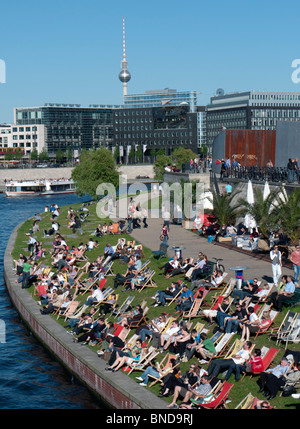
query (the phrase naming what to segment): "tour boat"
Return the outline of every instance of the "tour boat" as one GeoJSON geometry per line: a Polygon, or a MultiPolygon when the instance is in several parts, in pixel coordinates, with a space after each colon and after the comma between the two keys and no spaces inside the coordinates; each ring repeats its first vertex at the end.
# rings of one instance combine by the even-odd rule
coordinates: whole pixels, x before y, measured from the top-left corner
{"type": "Polygon", "coordinates": [[[11,180],[10,182],[6,183],[5,195],[8,197],[27,196],[40,196],[47,195],[66,194],[75,192],[75,186],[73,180],[69,179],[59,179],[55,180],[48,179],[44,180],[33,180],[15,181],[11,180]]]}

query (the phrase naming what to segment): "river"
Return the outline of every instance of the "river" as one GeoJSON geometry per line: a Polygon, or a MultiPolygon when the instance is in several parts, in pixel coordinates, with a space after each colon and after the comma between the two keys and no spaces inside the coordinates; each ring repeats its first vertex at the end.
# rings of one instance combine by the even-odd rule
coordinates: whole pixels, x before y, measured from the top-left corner
{"type": "Polygon", "coordinates": [[[46,351],[25,326],[11,302],[4,281],[3,264],[4,254],[9,237],[13,229],[21,222],[37,213],[43,213],[45,207],[55,203],[59,206],[72,204],[86,200],[78,197],[74,194],[38,197],[6,198],[4,194],[0,194],[0,211],[1,221],[0,236],[1,245],[0,252],[0,320],[5,323],[5,342],[0,344],[1,361],[0,368],[0,409],[95,409],[103,407],[94,396],[71,375],[46,351]]]}

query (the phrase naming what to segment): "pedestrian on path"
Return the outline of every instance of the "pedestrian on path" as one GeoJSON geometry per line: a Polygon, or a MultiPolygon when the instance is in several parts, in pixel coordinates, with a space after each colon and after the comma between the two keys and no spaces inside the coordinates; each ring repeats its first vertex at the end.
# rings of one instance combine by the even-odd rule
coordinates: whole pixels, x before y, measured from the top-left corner
{"type": "Polygon", "coordinates": [[[168,245],[169,236],[169,232],[168,228],[166,224],[164,224],[162,228],[160,236],[160,240],[162,241],[162,244],[168,245]]]}
{"type": "Polygon", "coordinates": [[[280,251],[279,250],[278,246],[275,245],[273,250],[272,251],[271,249],[270,256],[272,263],[273,282],[277,287],[279,279],[282,273],[282,256],[280,251]]]}

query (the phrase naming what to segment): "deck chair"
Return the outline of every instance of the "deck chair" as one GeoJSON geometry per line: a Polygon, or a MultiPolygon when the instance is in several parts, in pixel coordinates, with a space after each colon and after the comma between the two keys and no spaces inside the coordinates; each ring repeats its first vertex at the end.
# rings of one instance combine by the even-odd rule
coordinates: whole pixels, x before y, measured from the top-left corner
{"type": "Polygon", "coordinates": [[[68,317],[69,318],[73,317],[79,305],[79,301],[75,300],[72,300],[66,310],[64,311],[60,309],[59,310],[57,314],[57,320],[60,316],[64,317],[64,321],[66,321],[68,317]]]}
{"type": "Polygon", "coordinates": [[[130,322],[129,326],[128,326],[131,330],[131,328],[135,328],[139,326],[143,323],[147,324],[147,321],[146,316],[149,310],[149,308],[150,307],[146,306],[143,311],[143,313],[142,317],[138,321],[134,321],[130,322]]]}
{"type": "Polygon", "coordinates": [[[226,402],[227,399],[233,386],[233,384],[231,384],[226,381],[224,381],[221,385],[219,389],[213,394],[213,397],[211,401],[207,403],[200,403],[199,406],[200,409],[209,409],[224,408],[228,409],[226,402]]]}
{"type": "Polygon", "coordinates": [[[114,261],[109,261],[107,265],[105,267],[105,274],[103,275],[108,276],[113,276],[114,274],[113,270],[112,269],[112,268],[114,261]]]}
{"type": "Polygon", "coordinates": [[[154,274],[155,276],[155,272],[156,271],[152,270],[148,272],[144,280],[139,284],[137,282],[136,286],[139,287],[138,291],[140,292],[146,287],[157,287],[157,286],[153,280],[154,274]]]}
{"type": "Polygon", "coordinates": [[[243,399],[235,408],[236,409],[251,409],[253,405],[255,398],[252,394],[252,393],[249,392],[243,399]]]}
{"type": "Polygon", "coordinates": [[[95,277],[93,280],[89,280],[84,283],[79,282],[78,285],[79,290],[78,297],[79,295],[83,295],[87,292],[91,291],[91,290],[98,280],[97,273],[95,277]]]}
{"type": "Polygon", "coordinates": [[[203,297],[199,298],[195,298],[190,309],[182,314],[182,317],[185,318],[189,319],[189,322],[192,317],[197,317],[200,310],[201,305],[203,300],[203,297]]]}
{"type": "Polygon", "coordinates": [[[277,331],[279,327],[275,324],[275,320],[278,315],[279,315],[279,311],[273,310],[271,310],[270,313],[271,322],[267,329],[263,329],[262,331],[261,327],[256,333],[256,334],[254,338],[255,341],[258,335],[264,333],[262,334],[269,333],[273,333],[273,331],[277,331]],[[275,325],[277,326],[274,326],[275,325]]]}
{"type": "Polygon", "coordinates": [[[261,374],[259,373],[268,369],[279,352],[280,350],[273,347],[268,348],[270,347],[263,346],[261,350],[262,354],[261,353],[262,361],[262,371],[256,372],[244,373],[242,377],[242,379],[244,378],[247,373],[251,379],[254,375],[261,374]]]}
{"type": "Polygon", "coordinates": [[[288,342],[299,343],[300,341],[300,314],[298,313],[294,320],[292,324],[291,329],[287,334],[282,336],[281,341],[284,341],[285,343],[285,348],[287,348],[288,342]]]}
{"type": "Polygon", "coordinates": [[[127,311],[129,307],[130,307],[132,302],[134,298],[134,296],[128,296],[125,300],[120,307],[113,310],[112,313],[113,314],[117,317],[121,314],[127,311]]]}
{"type": "Polygon", "coordinates": [[[155,376],[149,374],[149,378],[153,378],[153,380],[150,384],[149,387],[151,387],[162,380],[163,377],[172,371],[181,363],[179,361],[177,364],[173,365],[171,363],[172,360],[176,360],[177,356],[174,354],[169,353],[165,355],[165,356],[162,360],[162,361],[157,363],[157,368],[160,373],[159,377],[155,377],[155,376]]]}
{"type": "Polygon", "coordinates": [[[167,256],[168,247],[170,247],[166,244],[161,243],[160,246],[159,250],[155,251],[152,251],[152,253],[157,260],[161,259],[163,257],[167,256]]]}
{"type": "Polygon", "coordinates": [[[169,301],[168,306],[169,306],[179,297],[182,292],[183,283],[177,294],[173,297],[166,297],[165,300],[168,301],[169,301]]]}
{"type": "Polygon", "coordinates": [[[223,297],[228,297],[232,292],[236,284],[237,280],[236,278],[231,278],[227,283],[224,288],[221,294],[223,297]]]}
{"type": "Polygon", "coordinates": [[[103,290],[102,292],[103,296],[101,300],[93,302],[93,306],[96,307],[100,306],[100,304],[106,301],[113,292],[114,294],[114,289],[110,287],[108,288],[103,290]]]}
{"type": "Polygon", "coordinates": [[[208,364],[210,364],[211,360],[217,358],[223,357],[224,356],[226,351],[229,346],[230,341],[235,334],[233,333],[226,333],[220,337],[217,341],[215,345],[216,352],[209,358],[209,360],[208,364]]]}
{"type": "MultiPolygon", "coordinates": [[[[281,337],[288,334],[290,331],[294,320],[296,316],[296,313],[291,311],[288,311],[274,336],[275,338],[276,336],[276,345],[280,344],[281,340],[281,337]]],[[[269,335],[272,336],[272,335],[273,334],[269,335]]]]}
{"type": "Polygon", "coordinates": [[[127,366],[131,367],[128,373],[129,374],[131,374],[132,371],[144,371],[151,362],[160,352],[153,347],[151,345],[147,354],[137,362],[133,362],[127,366]]]}

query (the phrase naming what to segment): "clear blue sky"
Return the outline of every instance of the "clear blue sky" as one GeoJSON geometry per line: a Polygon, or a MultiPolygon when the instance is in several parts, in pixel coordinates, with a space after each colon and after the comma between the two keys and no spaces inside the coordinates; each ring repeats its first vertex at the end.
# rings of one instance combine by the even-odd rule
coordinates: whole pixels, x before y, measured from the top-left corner
{"type": "Polygon", "coordinates": [[[38,106],[47,102],[88,104],[122,104],[122,85],[118,78],[122,56],[122,20],[124,15],[126,27],[126,57],[132,78],[128,85],[128,93],[142,93],[148,89],[162,89],[167,87],[179,90],[195,90],[201,92],[198,104],[207,104],[217,88],[223,88],[227,92],[253,90],[300,91],[300,85],[292,82],[292,61],[300,57],[299,29],[300,1],[254,0],[246,2],[239,0],[196,0],[182,1],[176,0],[128,1],[74,0],[31,0],[25,1],[16,0],[12,2],[5,1],[1,3],[0,58],[6,63],[6,83],[0,83],[0,123],[13,121],[13,107],[38,106]]]}

